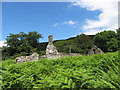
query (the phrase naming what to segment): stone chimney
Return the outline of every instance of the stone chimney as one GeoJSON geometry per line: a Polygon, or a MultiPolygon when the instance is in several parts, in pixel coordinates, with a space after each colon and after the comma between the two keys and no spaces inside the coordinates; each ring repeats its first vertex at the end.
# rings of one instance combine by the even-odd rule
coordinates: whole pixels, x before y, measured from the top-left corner
{"type": "Polygon", "coordinates": [[[53,35],[49,35],[48,38],[48,44],[46,50],[46,54],[48,55],[49,54],[53,54],[54,55],[58,54],[58,52],[56,48],[53,44],[52,42],[53,40],[53,35]]]}
{"type": "Polygon", "coordinates": [[[49,35],[48,37],[49,43],[52,43],[53,39],[53,35],[49,35]]]}

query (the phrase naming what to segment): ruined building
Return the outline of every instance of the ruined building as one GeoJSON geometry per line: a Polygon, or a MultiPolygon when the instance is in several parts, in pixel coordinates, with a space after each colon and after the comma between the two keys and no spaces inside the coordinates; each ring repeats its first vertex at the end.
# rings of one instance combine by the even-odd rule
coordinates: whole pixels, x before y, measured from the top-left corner
{"type": "Polygon", "coordinates": [[[53,36],[51,35],[49,36],[48,37],[48,41],[49,41],[47,46],[46,49],[46,55],[43,55],[42,57],[50,59],[55,59],[63,57],[72,56],[81,56],[81,54],[75,53],[59,53],[57,49],[53,44],[53,36]]]}
{"type": "MultiPolygon", "coordinates": [[[[17,62],[20,63],[28,61],[36,61],[40,58],[55,59],[63,57],[74,56],[83,56],[81,54],[77,53],[70,53],[72,52],[68,53],[59,53],[57,49],[53,44],[53,35],[49,35],[51,36],[48,36],[48,44],[46,48],[46,54],[42,56],[40,56],[36,53],[31,54],[33,55],[27,56],[21,56],[16,58],[17,62]]],[[[99,54],[105,53],[101,50],[101,49],[94,45],[88,53],[88,55],[99,54]]]]}
{"type": "Polygon", "coordinates": [[[46,55],[51,54],[55,55],[59,54],[56,47],[54,46],[52,40],[53,40],[53,36],[51,35],[49,36],[48,37],[49,41],[47,46],[46,49],[46,55]]]}

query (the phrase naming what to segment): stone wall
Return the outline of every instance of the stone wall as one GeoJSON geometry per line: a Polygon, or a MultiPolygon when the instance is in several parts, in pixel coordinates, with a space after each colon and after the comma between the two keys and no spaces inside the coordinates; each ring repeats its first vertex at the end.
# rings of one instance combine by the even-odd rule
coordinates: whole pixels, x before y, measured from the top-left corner
{"type": "Polygon", "coordinates": [[[47,54],[39,57],[41,58],[54,59],[58,59],[59,58],[73,56],[71,57],[76,56],[83,56],[81,54],[75,53],[69,53],[71,54],[67,53],[60,53],[56,54],[47,54]]]}
{"type": "Polygon", "coordinates": [[[39,59],[39,55],[36,53],[31,54],[33,55],[27,56],[22,56],[15,58],[17,62],[18,63],[22,63],[28,61],[37,61],[39,59]]]}

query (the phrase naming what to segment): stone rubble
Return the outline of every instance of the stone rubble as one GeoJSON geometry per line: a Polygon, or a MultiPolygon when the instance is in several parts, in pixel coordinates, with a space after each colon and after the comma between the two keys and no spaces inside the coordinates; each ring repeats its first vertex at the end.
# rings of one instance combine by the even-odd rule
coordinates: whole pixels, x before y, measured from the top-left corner
{"type": "Polygon", "coordinates": [[[31,54],[33,55],[27,56],[22,56],[15,58],[17,62],[18,63],[22,63],[28,61],[37,61],[39,59],[39,55],[36,53],[31,54]]]}
{"type": "Polygon", "coordinates": [[[88,55],[101,54],[105,53],[101,50],[101,49],[94,45],[88,53],[88,55]]]}

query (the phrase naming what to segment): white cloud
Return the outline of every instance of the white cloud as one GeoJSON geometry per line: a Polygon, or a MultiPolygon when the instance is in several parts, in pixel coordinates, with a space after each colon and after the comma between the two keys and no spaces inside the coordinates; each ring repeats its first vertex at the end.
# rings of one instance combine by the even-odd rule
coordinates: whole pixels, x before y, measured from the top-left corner
{"type": "Polygon", "coordinates": [[[58,23],[56,23],[52,26],[57,27],[58,25],[58,23]]]}
{"type": "Polygon", "coordinates": [[[62,27],[60,26],[64,26],[69,25],[74,28],[76,28],[76,23],[77,25],[78,21],[74,21],[70,20],[69,21],[65,21],[60,23],[57,23],[53,24],[53,26],[58,28],[59,29],[62,27]]]}
{"type": "Polygon", "coordinates": [[[0,47],[6,46],[5,41],[0,41],[0,47]]]}
{"type": "Polygon", "coordinates": [[[71,21],[65,21],[64,24],[73,25],[79,22],[75,21],[69,20],[71,21]]]}
{"type": "Polygon", "coordinates": [[[71,7],[72,6],[78,6],[83,8],[87,8],[85,9],[91,11],[100,10],[101,12],[97,18],[97,20],[86,19],[85,22],[86,24],[81,28],[83,28],[83,32],[89,34],[95,34],[100,31],[107,30],[114,30],[118,28],[118,1],[120,0],[102,0],[104,1],[98,0],[79,0],[76,2],[72,3],[71,7]]]}

